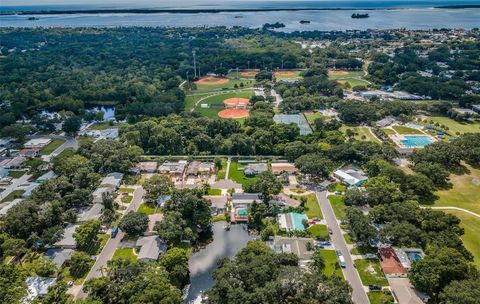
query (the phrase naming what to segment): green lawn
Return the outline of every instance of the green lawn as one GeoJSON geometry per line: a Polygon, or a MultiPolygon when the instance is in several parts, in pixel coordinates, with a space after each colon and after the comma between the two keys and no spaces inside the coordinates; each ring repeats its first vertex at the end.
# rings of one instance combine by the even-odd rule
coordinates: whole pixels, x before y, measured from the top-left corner
{"type": "Polygon", "coordinates": [[[134,249],[132,248],[121,248],[117,249],[116,250],[113,256],[113,259],[126,259],[136,263],[137,257],[134,252],[134,249]]]}
{"type": "MultiPolygon", "coordinates": [[[[276,80],[291,79],[298,79],[302,78],[301,73],[304,71],[300,71],[296,70],[298,71],[292,71],[293,73],[294,74],[290,75],[274,74],[276,80]]],[[[280,71],[279,71],[280,73],[282,72],[280,71]]]]}
{"type": "Polygon", "coordinates": [[[88,128],[91,130],[104,130],[109,128],[113,126],[114,125],[113,122],[107,121],[103,122],[97,122],[93,124],[88,128]]]}
{"type": "Polygon", "coordinates": [[[366,81],[361,79],[349,78],[345,78],[343,79],[336,79],[339,83],[346,86],[346,83],[349,83],[351,89],[352,88],[356,86],[367,86],[370,84],[366,81]]]}
{"type": "MultiPolygon", "coordinates": [[[[430,121],[432,121],[441,125],[445,125],[449,128],[448,133],[454,136],[457,132],[462,133],[476,133],[480,132],[480,122],[459,122],[447,117],[433,116],[428,118],[426,123],[422,122],[421,125],[431,125],[430,121]]],[[[416,120],[414,123],[418,123],[416,120]]]]}
{"type": "Polygon", "coordinates": [[[340,129],[340,131],[346,135],[347,129],[353,130],[352,131],[356,134],[352,137],[357,140],[369,141],[380,142],[371,132],[367,127],[353,126],[346,125],[342,125],[340,129]]]}
{"type": "Polygon", "coordinates": [[[404,126],[398,125],[393,126],[391,127],[400,134],[424,134],[423,132],[417,129],[412,128],[404,126]]]}
{"type": "Polygon", "coordinates": [[[227,164],[227,160],[226,159],[222,159],[221,165],[221,169],[220,167],[217,172],[216,178],[217,182],[219,180],[225,179],[226,173],[227,164]]]}
{"type": "Polygon", "coordinates": [[[133,198],[133,196],[128,195],[122,196],[121,200],[122,202],[122,203],[126,204],[130,204],[133,198]]]}
{"type": "Polygon", "coordinates": [[[249,99],[253,95],[253,91],[247,90],[249,91],[244,91],[229,93],[214,95],[206,98],[199,102],[198,106],[194,110],[206,117],[213,118],[217,118],[220,111],[224,109],[223,107],[216,108],[212,108],[204,109],[206,108],[201,108],[201,104],[218,105],[223,105],[223,100],[231,98],[245,98],[249,99]]]}
{"type": "Polygon", "coordinates": [[[347,188],[346,186],[339,182],[335,182],[337,183],[331,184],[326,188],[331,192],[339,191],[341,192],[345,192],[347,188]]]}
{"type": "Polygon", "coordinates": [[[326,275],[330,276],[334,274],[341,278],[343,278],[343,274],[340,265],[339,265],[337,256],[335,250],[320,250],[321,253],[324,258],[325,262],[325,267],[322,272],[326,275]]]}
{"type": "Polygon", "coordinates": [[[343,196],[341,195],[330,195],[328,198],[337,219],[343,219],[345,216],[345,212],[347,207],[343,201],[343,196]]]}
{"type": "Polygon", "coordinates": [[[331,79],[346,79],[358,77],[362,77],[364,76],[364,72],[362,71],[347,71],[347,74],[339,74],[334,71],[329,71],[328,76],[331,79]]]}
{"type": "Polygon", "coordinates": [[[251,177],[251,178],[245,176],[243,172],[244,171],[238,170],[238,163],[232,161],[230,165],[229,172],[229,178],[237,183],[242,184],[242,185],[248,182],[253,182],[257,179],[255,177],[251,177]]]}
{"type": "Polygon", "coordinates": [[[53,152],[59,147],[66,142],[65,141],[65,140],[58,138],[53,138],[50,143],[42,148],[39,152],[42,155],[49,155],[53,152]]]}
{"type": "Polygon", "coordinates": [[[397,134],[395,131],[389,128],[385,128],[381,129],[383,130],[385,134],[389,135],[393,135],[397,134]]]}
{"type": "Polygon", "coordinates": [[[141,204],[138,210],[138,212],[144,213],[148,215],[155,214],[153,213],[159,213],[159,212],[157,208],[157,212],[155,212],[155,207],[151,204],[144,203],[142,204],[141,204]]]}
{"type": "Polygon", "coordinates": [[[440,198],[435,202],[434,206],[452,206],[462,208],[480,214],[480,169],[474,169],[473,167],[466,165],[470,172],[469,174],[459,175],[450,175],[450,181],[453,186],[451,189],[434,192],[440,198]]]}
{"type": "Polygon", "coordinates": [[[479,270],[480,268],[480,238],[479,240],[480,232],[480,218],[474,216],[469,214],[462,211],[452,210],[446,210],[444,211],[456,216],[461,219],[460,225],[464,230],[464,234],[461,238],[463,242],[465,247],[473,254],[474,258],[474,263],[479,270]]]}
{"type": "Polygon", "coordinates": [[[353,244],[353,241],[351,239],[349,234],[344,234],[343,236],[346,243],[349,244],[353,244]]]}
{"type": "Polygon", "coordinates": [[[391,304],[395,303],[392,295],[390,291],[372,291],[367,293],[370,303],[371,304],[391,304]]]}
{"type": "Polygon", "coordinates": [[[213,215],[211,219],[212,223],[223,221],[226,221],[226,218],[224,214],[220,214],[215,216],[214,217],[213,215]]]}
{"type": "Polygon", "coordinates": [[[236,71],[231,71],[227,76],[228,78],[233,79],[241,79],[254,80],[255,78],[255,76],[244,76],[240,74],[244,71],[240,70],[238,72],[236,71]]]}
{"type": "Polygon", "coordinates": [[[125,193],[123,192],[128,193],[132,193],[136,190],[132,188],[119,188],[118,192],[121,193],[125,193]]]}
{"type": "Polygon", "coordinates": [[[330,71],[328,75],[330,79],[335,80],[337,80],[340,84],[344,86],[347,82],[350,84],[350,88],[354,88],[353,87],[362,85],[363,86],[368,86],[369,83],[367,81],[363,80],[364,72],[362,71],[348,71],[347,74],[341,74],[337,73],[334,71],[330,71]]]}
{"type": "Polygon", "coordinates": [[[311,226],[307,229],[310,234],[311,234],[312,238],[316,239],[325,240],[329,239],[329,234],[326,225],[318,224],[316,224],[311,226]]]}
{"type": "MultiPolygon", "coordinates": [[[[304,196],[308,199],[305,205],[305,207],[309,209],[304,213],[306,214],[309,219],[317,217],[315,218],[323,219],[323,215],[322,213],[315,194],[314,193],[304,196]]],[[[299,200],[300,200],[301,196],[293,196],[294,199],[299,200]]]]}
{"type": "Polygon", "coordinates": [[[313,128],[315,128],[315,120],[319,118],[321,118],[324,116],[319,112],[312,112],[310,113],[304,114],[308,122],[312,127],[313,128]]]}
{"type": "Polygon", "coordinates": [[[230,79],[229,83],[213,85],[197,84],[197,90],[190,92],[194,94],[197,93],[205,92],[220,91],[224,89],[235,89],[235,83],[238,87],[238,89],[241,89],[241,83],[243,83],[243,88],[245,88],[252,87],[255,81],[253,80],[238,80],[230,79]]]}
{"type": "Polygon", "coordinates": [[[388,286],[388,282],[383,273],[380,267],[380,262],[376,259],[363,259],[359,260],[355,260],[354,262],[360,276],[363,285],[373,285],[388,286]]]}
{"type": "Polygon", "coordinates": [[[8,172],[8,176],[14,178],[19,178],[23,176],[27,171],[21,170],[9,170],[8,172]]]}
{"type": "Polygon", "coordinates": [[[378,249],[374,247],[366,246],[363,246],[359,247],[355,247],[349,251],[353,255],[361,255],[370,254],[374,254],[378,252],[378,249]]]}
{"type": "Polygon", "coordinates": [[[209,189],[208,191],[208,195],[221,195],[221,189],[209,189]]]}
{"type": "Polygon", "coordinates": [[[9,202],[10,202],[18,198],[22,198],[22,196],[25,191],[21,190],[15,190],[1,200],[0,203],[9,202]]]}

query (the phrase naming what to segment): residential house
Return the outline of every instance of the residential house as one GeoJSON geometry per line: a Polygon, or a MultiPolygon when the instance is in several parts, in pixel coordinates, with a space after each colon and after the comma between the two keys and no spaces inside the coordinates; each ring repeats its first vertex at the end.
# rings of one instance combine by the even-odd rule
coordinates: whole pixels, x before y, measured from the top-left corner
{"type": "Polygon", "coordinates": [[[339,179],[345,184],[348,186],[359,186],[365,182],[368,178],[365,173],[361,170],[353,166],[348,166],[337,170],[333,172],[334,177],[339,179]]]}
{"type": "Polygon", "coordinates": [[[171,195],[159,195],[157,199],[156,198],[156,203],[158,207],[163,208],[166,202],[170,200],[171,199],[171,195]]]}
{"type": "Polygon", "coordinates": [[[158,165],[157,162],[151,161],[153,162],[140,162],[138,163],[133,171],[137,172],[138,173],[155,173],[157,169],[158,165]]]}
{"type": "Polygon", "coordinates": [[[165,162],[159,166],[158,171],[162,174],[166,174],[172,177],[182,177],[185,172],[186,167],[187,163],[186,161],[182,161],[174,162],[167,161],[165,162]]]}
{"type": "Polygon", "coordinates": [[[408,271],[410,270],[413,263],[415,261],[423,258],[424,256],[423,250],[419,248],[399,248],[393,247],[396,256],[402,265],[405,270],[408,271]]]}
{"type": "Polygon", "coordinates": [[[376,126],[380,128],[384,128],[389,126],[395,123],[397,123],[397,120],[392,116],[388,116],[384,118],[375,122],[376,126]]]}
{"type": "Polygon", "coordinates": [[[275,236],[273,241],[267,243],[275,252],[280,253],[294,253],[299,259],[299,266],[306,266],[311,259],[313,251],[307,251],[307,243],[312,243],[313,245],[313,240],[310,238],[291,238],[287,237],[275,236]]]}
{"type": "Polygon", "coordinates": [[[33,138],[35,139],[31,139],[24,144],[24,148],[29,149],[36,148],[40,149],[49,144],[52,140],[51,138],[33,138]]]}
{"type": "Polygon", "coordinates": [[[306,215],[302,213],[297,213],[292,212],[288,213],[282,213],[278,214],[278,221],[280,229],[286,231],[286,232],[299,231],[304,231],[305,229],[304,224],[303,226],[303,221],[308,221],[308,217],[306,215]]]}
{"type": "Polygon", "coordinates": [[[99,187],[92,193],[93,199],[93,203],[95,204],[104,202],[103,201],[103,195],[104,193],[107,194],[111,193],[115,190],[109,187],[99,187]]]}
{"type": "Polygon", "coordinates": [[[220,195],[217,195],[213,196],[205,196],[203,197],[211,202],[211,207],[212,215],[216,215],[225,213],[227,208],[228,199],[227,196],[220,195]]]}
{"type": "Polygon", "coordinates": [[[140,249],[137,256],[137,260],[142,262],[146,262],[157,261],[160,254],[166,252],[167,248],[166,243],[157,236],[147,236],[137,239],[136,246],[140,249]]]}
{"type": "Polygon", "coordinates": [[[261,173],[268,171],[268,164],[266,163],[251,163],[246,166],[243,171],[244,171],[245,176],[255,176],[261,173]]]}
{"type": "Polygon", "coordinates": [[[193,161],[188,165],[187,174],[189,176],[200,176],[198,175],[204,176],[208,176],[215,171],[215,164],[211,162],[205,162],[193,161]]]}
{"type": "Polygon", "coordinates": [[[76,247],[76,241],[74,237],[73,236],[75,232],[76,228],[80,225],[76,225],[70,224],[64,230],[63,235],[61,240],[57,241],[54,245],[55,248],[68,249],[75,249],[76,247]]]}
{"type": "Polygon", "coordinates": [[[396,254],[394,249],[391,247],[382,247],[378,249],[378,255],[380,259],[380,265],[384,273],[387,278],[392,277],[406,277],[407,271],[403,266],[396,254]]]}
{"type": "Polygon", "coordinates": [[[72,253],[73,255],[74,250],[70,249],[60,249],[52,248],[50,249],[49,249],[45,252],[44,257],[47,258],[52,259],[56,266],[58,270],[62,269],[65,263],[69,263],[71,259],[72,253]]]}
{"type": "Polygon", "coordinates": [[[102,179],[100,186],[103,187],[108,187],[114,190],[118,189],[120,185],[123,178],[123,174],[118,172],[114,172],[107,175],[107,176],[102,179]]]}
{"type": "Polygon", "coordinates": [[[30,301],[39,298],[45,297],[48,293],[48,288],[52,286],[56,283],[56,278],[38,277],[27,277],[25,282],[27,286],[27,295],[22,302],[25,303],[30,303],[30,301]]]}
{"type": "Polygon", "coordinates": [[[22,193],[22,197],[25,199],[28,199],[30,196],[33,190],[37,188],[40,184],[35,182],[33,183],[32,183],[26,188],[25,189],[23,195],[22,193]]]}
{"type": "Polygon", "coordinates": [[[272,173],[276,175],[280,175],[282,172],[286,172],[289,174],[295,174],[299,171],[298,170],[293,163],[272,163],[271,166],[272,173]]]}
{"type": "Polygon", "coordinates": [[[104,207],[102,203],[96,203],[91,206],[87,208],[83,208],[78,214],[77,220],[79,223],[86,222],[92,220],[97,220],[101,217],[104,207]]]}
{"type": "Polygon", "coordinates": [[[231,197],[232,206],[236,208],[242,206],[247,208],[251,208],[250,207],[254,200],[255,201],[259,202],[263,200],[261,194],[257,193],[233,193],[231,197]]]}
{"type": "Polygon", "coordinates": [[[480,114],[480,104],[475,104],[477,105],[472,105],[472,110],[479,114],[480,114]]]}

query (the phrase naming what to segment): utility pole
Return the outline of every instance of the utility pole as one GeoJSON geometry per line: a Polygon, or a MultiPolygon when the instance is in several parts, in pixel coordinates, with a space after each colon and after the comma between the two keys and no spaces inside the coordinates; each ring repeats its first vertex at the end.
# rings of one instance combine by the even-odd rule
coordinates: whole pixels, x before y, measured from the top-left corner
{"type": "Polygon", "coordinates": [[[196,62],[196,52],[197,51],[193,50],[193,56],[194,70],[194,74],[195,78],[197,77],[196,62]]]}

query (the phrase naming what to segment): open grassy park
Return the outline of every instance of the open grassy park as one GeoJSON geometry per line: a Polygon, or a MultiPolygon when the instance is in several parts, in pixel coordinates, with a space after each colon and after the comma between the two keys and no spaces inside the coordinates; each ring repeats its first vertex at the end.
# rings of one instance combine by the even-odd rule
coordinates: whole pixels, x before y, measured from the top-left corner
{"type": "Polygon", "coordinates": [[[434,206],[450,206],[462,208],[480,214],[480,169],[475,169],[467,165],[467,167],[470,173],[462,175],[450,175],[450,181],[453,187],[450,189],[435,192],[439,199],[435,202],[434,206]]]}
{"type": "Polygon", "coordinates": [[[277,81],[279,80],[294,79],[300,79],[302,78],[301,73],[304,71],[298,70],[291,70],[287,71],[276,71],[275,70],[274,75],[277,81]]]}
{"type": "Polygon", "coordinates": [[[412,134],[424,134],[422,131],[417,129],[404,126],[398,125],[394,125],[396,126],[392,126],[392,130],[393,129],[399,134],[403,134],[407,135],[412,134]]]}
{"type": "Polygon", "coordinates": [[[65,143],[65,140],[64,140],[60,138],[53,138],[50,143],[42,148],[39,152],[42,155],[49,155],[53,152],[59,147],[65,143]]]}
{"type": "MultiPolygon", "coordinates": [[[[426,119],[426,122],[421,122],[422,125],[430,125],[434,125],[437,123],[444,126],[448,127],[447,133],[453,136],[457,134],[457,132],[461,134],[466,133],[480,133],[480,122],[459,122],[447,117],[431,116],[426,119]]],[[[420,122],[415,121],[416,124],[420,122]]]]}
{"type": "Polygon", "coordinates": [[[363,71],[329,71],[328,75],[330,79],[336,80],[342,85],[346,85],[347,81],[352,89],[354,86],[368,86],[368,82],[367,81],[363,79],[364,73],[363,71]]]}
{"type": "Polygon", "coordinates": [[[241,91],[225,93],[214,93],[198,95],[187,96],[185,109],[188,111],[193,110],[196,112],[200,113],[204,116],[211,118],[217,118],[220,111],[223,110],[223,100],[231,98],[245,98],[249,99],[253,95],[253,91],[249,90],[245,90],[241,91]],[[211,108],[201,108],[201,104],[208,104],[211,108]]]}
{"type": "Polygon", "coordinates": [[[254,83],[254,80],[238,79],[229,79],[228,82],[219,84],[213,84],[215,83],[207,84],[196,84],[197,88],[196,90],[189,92],[188,93],[188,94],[192,94],[204,92],[208,92],[226,90],[231,89],[252,87],[254,83]]]}
{"type": "Polygon", "coordinates": [[[357,140],[369,141],[380,142],[372,133],[369,129],[370,128],[359,126],[353,126],[343,125],[340,129],[340,131],[346,135],[347,129],[353,130],[352,131],[356,134],[352,137],[357,140]]]}

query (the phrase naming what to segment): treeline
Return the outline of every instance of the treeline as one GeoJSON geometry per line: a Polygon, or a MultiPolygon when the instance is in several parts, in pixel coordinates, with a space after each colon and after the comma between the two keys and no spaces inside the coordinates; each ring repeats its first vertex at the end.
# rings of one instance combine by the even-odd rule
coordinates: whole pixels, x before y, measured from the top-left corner
{"type": "Polygon", "coordinates": [[[364,215],[360,208],[348,208],[345,220],[349,227],[352,238],[363,246],[368,246],[374,240],[400,247],[419,247],[424,249],[427,256],[421,261],[414,263],[409,275],[412,282],[419,290],[428,293],[432,298],[447,297],[442,291],[457,280],[466,280],[478,278],[478,271],[472,266],[473,256],[464,246],[460,238],[464,232],[457,217],[440,211],[420,208],[419,203],[426,204],[432,203],[436,198],[433,191],[450,187],[448,180],[450,173],[459,173],[465,171],[462,161],[475,167],[480,166],[480,134],[464,134],[451,143],[438,142],[416,151],[411,156],[413,174],[407,174],[399,168],[384,160],[372,159],[366,163],[365,168],[370,178],[364,185],[365,190],[353,189],[347,190],[344,200],[348,206],[370,206],[368,215],[364,215]],[[461,272],[456,271],[461,268],[461,272]]]}

